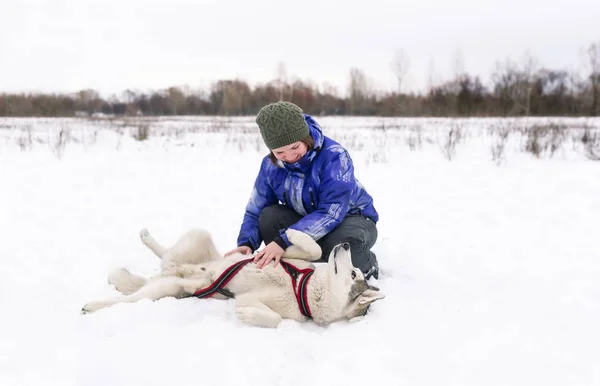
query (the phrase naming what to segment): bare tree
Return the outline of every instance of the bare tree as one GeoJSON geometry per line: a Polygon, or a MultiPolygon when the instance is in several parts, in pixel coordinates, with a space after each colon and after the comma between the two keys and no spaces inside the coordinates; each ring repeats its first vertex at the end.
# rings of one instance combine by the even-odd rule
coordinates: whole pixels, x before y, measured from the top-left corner
{"type": "Polygon", "coordinates": [[[350,112],[352,114],[359,114],[364,112],[364,110],[369,91],[368,81],[364,71],[358,68],[352,68],[350,71],[349,98],[350,112]]]}
{"type": "Polygon", "coordinates": [[[498,61],[495,64],[495,68],[492,74],[492,79],[494,83],[494,92],[499,100],[502,107],[502,111],[504,115],[517,115],[522,109],[519,101],[523,99],[520,94],[522,90],[522,75],[516,63],[510,59],[506,59],[504,62],[498,61]]]}
{"type": "Polygon", "coordinates": [[[130,89],[126,89],[122,94],[122,97],[125,102],[126,112],[127,115],[137,115],[138,111],[138,109],[135,103],[137,99],[137,95],[136,91],[130,89]]]}
{"type": "Polygon", "coordinates": [[[224,89],[223,99],[221,107],[222,114],[228,115],[239,114],[242,106],[242,101],[241,96],[237,89],[233,86],[229,86],[224,89]]]}
{"type": "Polygon", "coordinates": [[[101,100],[98,92],[92,89],[86,89],[78,91],[75,95],[75,108],[80,112],[86,112],[87,114],[91,114],[100,110],[101,106],[101,100]]]}
{"type": "Polygon", "coordinates": [[[125,103],[129,104],[134,103],[137,98],[137,94],[134,90],[128,89],[122,93],[122,99],[123,99],[125,103]]]}
{"type": "Polygon", "coordinates": [[[426,83],[427,93],[433,92],[431,91],[436,87],[439,82],[439,76],[436,69],[435,64],[433,57],[430,57],[428,61],[427,70],[427,85],[426,83]]]}
{"type": "Polygon", "coordinates": [[[589,75],[591,90],[592,101],[591,108],[590,112],[592,116],[596,116],[598,114],[600,94],[600,41],[593,43],[589,46],[587,51],[589,63],[589,67],[590,75],[589,75]]]}
{"type": "Polygon", "coordinates": [[[280,101],[285,99],[284,98],[284,92],[286,85],[287,75],[287,71],[285,63],[283,61],[279,61],[277,64],[276,71],[276,86],[278,93],[278,97],[280,101]]]}
{"type": "Polygon", "coordinates": [[[460,48],[456,48],[453,54],[451,65],[451,69],[455,79],[459,80],[459,78],[463,76],[465,73],[464,55],[461,49],[460,48]]]}
{"type": "Polygon", "coordinates": [[[400,94],[402,90],[403,81],[410,67],[410,60],[404,49],[400,49],[395,52],[394,60],[392,63],[392,70],[398,81],[398,93],[400,94]]]}
{"type": "Polygon", "coordinates": [[[238,79],[234,79],[232,80],[222,80],[217,82],[214,86],[210,98],[216,106],[217,113],[225,115],[239,115],[249,113],[251,89],[245,81],[238,79]]]}
{"type": "Polygon", "coordinates": [[[532,56],[528,49],[524,54],[523,59],[522,68],[524,85],[526,89],[525,92],[525,115],[528,116],[530,115],[531,100],[532,92],[534,85],[535,78],[535,74],[538,68],[538,60],[532,56]]]}
{"type": "Polygon", "coordinates": [[[180,88],[176,87],[171,87],[166,90],[167,96],[171,110],[172,115],[176,115],[181,114],[185,104],[186,97],[184,93],[180,88]]]}

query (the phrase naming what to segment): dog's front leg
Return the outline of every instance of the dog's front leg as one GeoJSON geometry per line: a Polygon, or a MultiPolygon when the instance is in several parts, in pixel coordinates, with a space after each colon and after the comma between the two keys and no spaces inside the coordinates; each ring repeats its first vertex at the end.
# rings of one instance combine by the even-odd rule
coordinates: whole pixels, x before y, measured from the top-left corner
{"type": "Polygon", "coordinates": [[[245,323],[256,326],[261,327],[276,328],[282,320],[282,317],[252,295],[246,295],[236,298],[236,315],[239,320],[245,323]]]}

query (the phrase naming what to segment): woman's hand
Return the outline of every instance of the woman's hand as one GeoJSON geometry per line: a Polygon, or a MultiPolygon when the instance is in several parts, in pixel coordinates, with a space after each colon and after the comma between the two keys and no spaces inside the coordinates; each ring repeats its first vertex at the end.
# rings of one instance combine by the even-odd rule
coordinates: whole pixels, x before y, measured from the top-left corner
{"type": "Polygon", "coordinates": [[[257,265],[261,269],[267,265],[272,261],[276,260],[274,265],[276,268],[284,253],[284,250],[275,242],[270,242],[264,249],[257,253],[255,257],[254,256],[254,261],[257,265]]]}
{"type": "Polygon", "coordinates": [[[250,247],[246,246],[240,246],[226,253],[225,254],[224,256],[226,257],[232,254],[237,253],[241,253],[245,255],[253,253],[250,247]]]}

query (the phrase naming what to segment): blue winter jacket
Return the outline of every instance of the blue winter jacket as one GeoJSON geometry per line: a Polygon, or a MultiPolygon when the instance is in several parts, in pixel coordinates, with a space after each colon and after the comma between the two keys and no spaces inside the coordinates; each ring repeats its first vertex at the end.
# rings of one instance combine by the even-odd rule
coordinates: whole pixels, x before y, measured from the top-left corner
{"type": "MultiPolygon", "coordinates": [[[[348,215],[360,214],[377,222],[379,217],[373,205],[373,199],[355,177],[353,163],[347,151],[338,143],[323,135],[321,127],[310,115],[304,115],[315,144],[314,148],[309,150],[304,157],[294,164],[289,164],[279,161],[279,167],[271,162],[268,155],[263,160],[251,196],[248,202],[236,245],[250,245],[254,251],[258,249],[262,241],[259,234],[259,216],[264,207],[279,203],[288,206],[303,217],[289,228],[309,234],[313,239],[318,240],[333,230],[348,215]]],[[[290,244],[282,229],[281,235],[286,244],[290,244]]]]}

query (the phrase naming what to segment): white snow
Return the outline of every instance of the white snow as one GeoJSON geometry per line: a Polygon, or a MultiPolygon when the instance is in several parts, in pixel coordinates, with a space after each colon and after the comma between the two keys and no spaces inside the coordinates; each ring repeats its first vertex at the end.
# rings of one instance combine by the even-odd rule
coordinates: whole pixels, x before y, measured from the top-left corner
{"type": "Polygon", "coordinates": [[[491,120],[320,118],[324,131],[350,148],[358,178],[373,195],[381,218],[376,252],[382,269],[380,280],[372,280],[388,297],[374,304],[363,321],[322,326],[285,320],[276,331],[249,327],[236,321],[233,301],[188,299],[122,304],[88,315],[79,315],[80,307],[88,301],[117,294],[105,279],[108,271],[120,265],[148,277],[157,271],[158,259],[139,242],[138,231],[146,226],[161,243],[169,244],[190,227],[209,228],[221,252],[234,247],[242,215],[264,150],[250,118],[185,117],[149,121],[150,139],[140,142],[130,136],[131,126],[102,120],[2,119],[0,123],[0,385],[78,385],[82,386],[189,385],[600,385],[600,251],[598,226],[600,217],[600,163],[588,159],[578,139],[583,129],[598,133],[600,119],[491,120]],[[555,121],[573,128],[553,156],[546,151],[539,159],[523,151],[525,134],[510,134],[503,157],[492,159],[491,150],[497,140],[490,127],[523,127],[555,121]],[[444,145],[451,127],[462,127],[462,137],[448,161],[444,145]]]}

